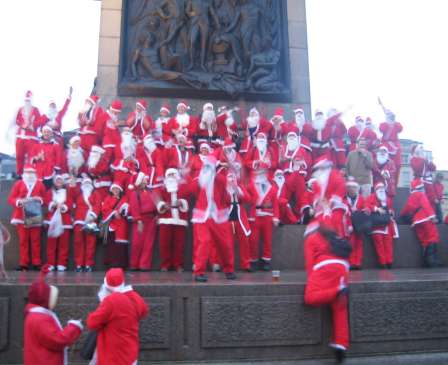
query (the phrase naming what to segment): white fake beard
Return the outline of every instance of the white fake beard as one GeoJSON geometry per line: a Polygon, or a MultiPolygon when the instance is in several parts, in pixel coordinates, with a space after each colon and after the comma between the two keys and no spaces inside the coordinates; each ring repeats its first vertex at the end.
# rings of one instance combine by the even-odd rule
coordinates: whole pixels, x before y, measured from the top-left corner
{"type": "Polygon", "coordinates": [[[135,115],[136,120],[140,122],[145,118],[146,114],[144,111],[140,112],[137,112],[136,110],[135,115]]]}
{"type": "Polygon", "coordinates": [[[67,192],[65,188],[59,188],[61,189],[54,190],[53,193],[53,201],[57,204],[61,204],[65,203],[67,195],[67,192]]]}
{"type": "Polygon", "coordinates": [[[122,144],[131,145],[134,143],[133,137],[132,133],[126,132],[121,134],[121,138],[122,144]]]}
{"type": "Polygon", "coordinates": [[[225,121],[225,123],[226,127],[230,127],[231,126],[235,123],[234,118],[230,115],[229,117],[228,115],[225,121]]]}
{"type": "Polygon", "coordinates": [[[377,154],[376,156],[376,160],[379,165],[384,165],[388,160],[388,155],[381,155],[377,154]]]}
{"type": "Polygon", "coordinates": [[[301,131],[305,123],[305,117],[302,115],[296,115],[295,118],[295,122],[297,126],[298,126],[301,131]]]}
{"type": "Polygon", "coordinates": [[[385,203],[387,198],[386,191],[384,190],[377,190],[375,194],[376,194],[376,196],[380,202],[385,203]]]}
{"type": "Polygon", "coordinates": [[[121,143],[120,147],[123,155],[123,159],[127,159],[131,157],[135,154],[135,146],[132,142],[131,144],[121,143]]]}
{"type": "Polygon", "coordinates": [[[82,193],[85,200],[87,200],[91,195],[93,191],[93,186],[89,184],[87,185],[82,185],[81,188],[82,193]]]}
{"type": "Polygon", "coordinates": [[[95,168],[101,159],[101,154],[97,152],[93,152],[91,151],[88,158],[87,165],[89,169],[91,169],[95,168]]]}
{"type": "Polygon", "coordinates": [[[255,184],[260,184],[267,183],[267,176],[263,174],[259,174],[261,175],[256,175],[254,179],[255,184]]]}
{"type": "Polygon", "coordinates": [[[24,172],[22,176],[23,180],[27,186],[30,186],[36,183],[37,179],[37,178],[36,174],[32,173],[28,173],[24,172]]]}
{"type": "Polygon", "coordinates": [[[253,117],[249,116],[248,118],[247,116],[247,121],[249,128],[254,128],[258,126],[259,124],[260,118],[259,116],[255,116],[253,117]]]}
{"type": "Polygon", "coordinates": [[[365,128],[365,123],[363,122],[356,122],[356,127],[357,125],[358,130],[363,131],[365,128]]]}
{"type": "Polygon", "coordinates": [[[199,175],[199,184],[202,188],[207,187],[209,187],[211,183],[212,183],[215,176],[215,172],[213,167],[209,166],[204,166],[206,167],[203,167],[199,175]]]}
{"type": "Polygon", "coordinates": [[[184,114],[177,114],[176,119],[176,120],[180,127],[184,128],[188,126],[190,121],[190,118],[188,114],[186,113],[182,113],[184,114]]]}
{"type": "Polygon", "coordinates": [[[299,141],[295,138],[296,139],[291,139],[287,141],[287,147],[288,151],[295,151],[299,146],[299,141]]]}
{"type": "Polygon", "coordinates": [[[50,121],[54,121],[58,113],[57,109],[55,108],[49,108],[48,112],[47,113],[47,117],[48,117],[50,121]]]}
{"type": "Polygon", "coordinates": [[[208,126],[212,125],[215,121],[216,119],[216,115],[214,111],[207,110],[202,113],[202,117],[201,121],[207,125],[208,126]]]}
{"type": "Polygon", "coordinates": [[[87,102],[85,102],[85,103],[82,109],[81,108],[81,113],[88,113],[92,107],[93,107],[91,103],[87,102]]]}
{"type": "Polygon", "coordinates": [[[316,117],[312,122],[312,126],[315,130],[320,131],[324,129],[326,124],[326,119],[323,117],[316,117]]]}
{"type": "Polygon", "coordinates": [[[144,139],[144,148],[150,153],[152,153],[157,147],[154,141],[150,139],[146,139],[145,141],[144,139]]]}
{"type": "Polygon", "coordinates": [[[279,188],[280,188],[284,185],[285,181],[285,177],[280,175],[278,175],[274,177],[274,180],[279,188]]]}
{"type": "Polygon", "coordinates": [[[166,178],[164,182],[167,192],[171,193],[179,191],[178,190],[178,182],[176,178],[166,178]]]}
{"type": "Polygon", "coordinates": [[[23,117],[24,115],[25,119],[28,119],[31,114],[32,108],[32,107],[31,103],[25,103],[22,109],[23,117]]]}
{"type": "Polygon", "coordinates": [[[257,140],[256,142],[256,146],[260,153],[263,154],[266,152],[267,146],[267,141],[263,140],[257,140]]]}
{"type": "Polygon", "coordinates": [[[67,159],[69,170],[78,170],[83,165],[85,161],[81,148],[77,148],[75,149],[71,147],[70,146],[67,152],[67,159]]]}
{"type": "Polygon", "coordinates": [[[165,117],[161,117],[161,116],[155,121],[155,125],[157,130],[161,130],[163,126],[163,124],[166,124],[169,118],[165,117]]]}
{"type": "Polygon", "coordinates": [[[232,149],[231,148],[230,152],[225,152],[225,157],[226,155],[227,160],[231,162],[235,160],[236,156],[236,151],[232,149]]]}

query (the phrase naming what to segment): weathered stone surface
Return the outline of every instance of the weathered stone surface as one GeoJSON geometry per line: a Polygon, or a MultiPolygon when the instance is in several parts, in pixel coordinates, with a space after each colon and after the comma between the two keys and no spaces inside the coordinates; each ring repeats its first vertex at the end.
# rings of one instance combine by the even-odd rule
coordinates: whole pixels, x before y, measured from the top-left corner
{"type": "Polygon", "coordinates": [[[102,0],[102,9],[108,9],[121,10],[122,8],[122,6],[123,0],[102,0]]]}
{"type": "Polygon", "coordinates": [[[288,16],[288,20],[291,20],[301,22],[306,22],[306,15],[305,0],[288,0],[287,2],[288,16]]]}
{"type": "Polygon", "coordinates": [[[319,344],[322,340],[321,311],[304,306],[302,296],[256,296],[250,297],[240,296],[238,297],[203,297],[201,301],[201,329],[202,347],[206,348],[242,346],[252,347],[254,346],[303,345],[319,344]]]}
{"type": "Polygon", "coordinates": [[[110,96],[111,98],[115,95],[117,91],[118,75],[118,65],[114,66],[104,66],[98,66],[98,74],[97,93],[102,96],[102,102],[105,96],[110,96]]]}
{"type": "Polygon", "coordinates": [[[100,37],[99,51],[99,55],[98,62],[99,65],[118,66],[119,62],[119,54],[120,38],[116,37],[100,37]]]}
{"type": "Polygon", "coordinates": [[[168,297],[157,297],[153,298],[144,298],[147,303],[150,303],[150,316],[141,322],[140,329],[140,338],[141,348],[146,350],[155,349],[166,349],[170,347],[171,337],[170,329],[171,323],[171,299],[168,297]]]}
{"type": "Polygon", "coordinates": [[[5,297],[0,297],[0,352],[6,349],[7,345],[8,345],[9,335],[9,324],[10,320],[9,303],[9,298],[5,297]]]}
{"type": "MultiPolygon", "coordinates": [[[[306,23],[294,21],[290,21],[288,26],[289,30],[289,44],[290,48],[300,48],[306,50],[308,45],[307,42],[307,27],[306,23]]],[[[291,65],[294,66],[294,61],[295,60],[291,59],[291,65]]]]}
{"type": "Polygon", "coordinates": [[[117,10],[105,9],[103,8],[101,12],[100,36],[105,37],[120,37],[121,27],[121,14],[122,16],[121,10],[117,10]]]}
{"type": "Polygon", "coordinates": [[[350,303],[351,336],[353,342],[379,342],[399,340],[414,340],[446,338],[448,325],[448,294],[444,292],[432,292],[381,293],[357,294],[351,296],[350,303]]]}

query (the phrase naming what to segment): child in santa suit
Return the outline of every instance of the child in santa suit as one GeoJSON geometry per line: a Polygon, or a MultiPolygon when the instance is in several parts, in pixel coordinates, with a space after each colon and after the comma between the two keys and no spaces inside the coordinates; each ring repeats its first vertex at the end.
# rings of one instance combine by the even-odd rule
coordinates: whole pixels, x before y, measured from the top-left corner
{"type": "Polygon", "coordinates": [[[79,191],[77,191],[76,185],[70,187],[70,190],[77,192],[74,207],[74,259],[77,272],[91,272],[95,264],[95,252],[98,228],[97,221],[101,208],[102,196],[94,187],[91,178],[84,178],[81,184],[79,191]]]}
{"type": "Polygon", "coordinates": [[[411,218],[413,228],[422,247],[422,255],[425,268],[426,267],[435,267],[439,266],[439,262],[438,258],[437,249],[440,239],[436,224],[436,215],[425,192],[425,187],[423,182],[420,178],[416,178],[411,183],[411,193],[407,201],[400,214],[402,216],[407,216],[411,218]]]}
{"type": "Polygon", "coordinates": [[[252,183],[250,187],[250,193],[252,196],[252,203],[249,221],[250,219],[252,233],[250,237],[251,265],[252,270],[257,270],[257,263],[263,271],[268,271],[271,269],[272,249],[272,241],[273,227],[279,225],[279,207],[277,194],[278,188],[269,180],[266,169],[260,168],[254,172],[252,183]],[[261,259],[259,255],[259,244],[260,238],[263,242],[263,247],[261,259]]]}
{"type": "Polygon", "coordinates": [[[148,187],[149,179],[143,172],[139,172],[136,176],[132,189],[128,191],[129,205],[129,216],[132,220],[132,239],[131,243],[130,268],[133,271],[150,271],[152,264],[153,247],[156,235],[157,212],[156,205],[157,203],[155,195],[148,187]]]}
{"type": "Polygon", "coordinates": [[[336,360],[342,363],[349,345],[348,295],[348,285],[349,263],[346,258],[341,257],[334,253],[330,245],[328,237],[332,234],[336,234],[335,228],[332,222],[331,209],[324,202],[316,204],[316,211],[322,211],[322,213],[310,223],[307,227],[304,235],[305,239],[304,245],[305,267],[307,274],[307,280],[304,298],[305,304],[312,306],[330,305],[332,315],[333,329],[332,340],[329,346],[334,349],[336,360]]]}
{"type": "Polygon", "coordinates": [[[181,181],[181,178],[177,169],[170,168],[166,170],[165,175],[164,184],[157,192],[160,199],[157,204],[157,208],[159,215],[158,223],[159,227],[159,238],[161,262],[161,271],[167,271],[172,268],[178,272],[182,272],[184,268],[184,250],[187,232],[188,220],[188,211],[189,207],[188,200],[188,190],[186,184],[181,181]]]}
{"type": "Polygon", "coordinates": [[[110,159],[107,155],[105,150],[101,147],[96,145],[91,147],[88,157],[86,166],[88,175],[92,178],[95,189],[104,199],[107,195],[110,187],[112,183],[112,178],[110,170],[110,159]]]}
{"type": "MultiPolygon", "coordinates": [[[[353,177],[349,177],[346,184],[347,190],[347,194],[344,200],[345,204],[348,206],[350,215],[356,212],[360,212],[365,210],[365,201],[364,197],[360,193],[360,186],[353,177]]],[[[352,246],[352,253],[350,257],[350,266],[351,270],[361,270],[362,266],[363,256],[363,235],[357,232],[352,228],[351,220],[346,224],[350,227],[349,230],[349,239],[352,246]]]]}
{"type": "Polygon", "coordinates": [[[108,224],[108,233],[104,264],[111,267],[117,267],[126,268],[128,265],[128,247],[129,243],[128,236],[128,222],[127,218],[129,205],[127,196],[124,194],[124,190],[119,182],[114,182],[110,188],[110,193],[102,202],[101,211],[103,224],[108,224]]]}
{"type": "Polygon", "coordinates": [[[228,280],[235,280],[236,276],[234,272],[234,256],[231,226],[229,222],[229,216],[231,209],[231,200],[226,188],[227,183],[222,177],[222,175],[216,175],[216,159],[210,156],[204,164],[198,178],[189,184],[191,192],[196,199],[196,204],[192,214],[193,232],[194,279],[199,282],[206,282],[208,279],[205,273],[207,262],[210,256],[210,249],[211,245],[215,245],[221,262],[223,263],[223,270],[228,280]]]}
{"type": "Polygon", "coordinates": [[[46,192],[45,186],[37,179],[36,170],[32,165],[25,165],[23,172],[22,179],[15,182],[9,195],[8,202],[13,208],[11,220],[11,224],[16,226],[17,232],[19,237],[20,253],[20,258],[18,270],[26,271],[29,267],[30,261],[30,252],[31,254],[31,263],[35,269],[40,269],[41,261],[41,223],[37,223],[26,227],[25,223],[24,204],[30,200],[36,200],[43,206],[46,192]]]}
{"type": "MultiPolygon", "coordinates": [[[[398,238],[398,230],[394,220],[392,218],[388,224],[381,226],[374,226],[371,232],[372,238],[375,248],[380,266],[384,268],[391,269],[393,262],[393,242],[394,238],[398,238]]],[[[382,183],[375,184],[374,192],[366,199],[366,207],[370,213],[377,213],[384,214],[388,213],[393,215],[393,206],[392,199],[387,196],[385,185],[382,183]]]]}
{"type": "Polygon", "coordinates": [[[16,157],[17,165],[16,169],[17,175],[22,176],[24,165],[28,160],[34,145],[37,143],[37,129],[41,118],[38,108],[32,105],[32,97],[33,95],[31,91],[27,91],[25,95],[24,104],[23,106],[19,108],[16,118],[16,126],[17,130],[16,135],[16,157]]]}
{"type": "Polygon", "coordinates": [[[71,215],[71,209],[73,205],[73,200],[71,195],[64,185],[64,178],[60,175],[56,175],[53,179],[53,188],[47,191],[45,199],[45,203],[48,207],[47,219],[43,222],[50,226],[51,228],[52,220],[55,214],[60,214],[62,219],[62,232],[60,232],[58,236],[51,235],[50,228],[48,232],[47,247],[47,262],[50,266],[50,270],[52,271],[56,269],[62,272],[67,270],[68,262],[69,249],[70,231],[73,227],[71,215]]]}
{"type": "Polygon", "coordinates": [[[433,174],[436,170],[435,164],[427,158],[422,144],[418,144],[413,146],[411,150],[412,152],[412,156],[410,162],[411,167],[413,171],[415,178],[420,178],[424,184],[426,194],[430,202],[434,209],[436,208],[436,204],[437,196],[434,188],[433,181],[433,174]]]}
{"type": "Polygon", "coordinates": [[[93,95],[86,99],[82,110],[78,113],[79,133],[81,140],[81,148],[88,154],[93,145],[99,145],[102,143],[104,126],[104,119],[103,115],[105,112],[99,104],[99,96],[93,95]]]}
{"type": "Polygon", "coordinates": [[[150,132],[153,128],[153,121],[150,115],[147,114],[148,103],[142,99],[136,102],[135,109],[133,112],[129,113],[126,121],[126,125],[130,130],[134,137],[138,142],[142,141],[144,136],[150,132]]]}
{"type": "Polygon", "coordinates": [[[387,147],[384,145],[379,145],[377,152],[376,150],[372,173],[373,177],[373,184],[382,183],[386,186],[387,195],[393,199],[396,194],[396,183],[395,179],[396,173],[396,169],[394,161],[389,158],[389,153],[387,147]]]}
{"type": "Polygon", "coordinates": [[[49,365],[63,365],[67,364],[68,347],[75,343],[81,335],[83,328],[80,320],[69,320],[66,327],[63,328],[54,310],[58,297],[58,289],[52,285],[48,285],[45,281],[45,275],[49,270],[48,266],[44,266],[39,278],[30,286],[28,293],[28,302],[25,308],[24,341],[24,365],[48,364],[49,365]]]}

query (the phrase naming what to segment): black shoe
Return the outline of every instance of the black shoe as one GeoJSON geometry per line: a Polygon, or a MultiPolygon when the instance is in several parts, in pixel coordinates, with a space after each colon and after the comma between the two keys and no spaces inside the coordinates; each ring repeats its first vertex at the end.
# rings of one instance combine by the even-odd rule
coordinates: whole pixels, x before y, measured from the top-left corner
{"type": "Polygon", "coordinates": [[[33,271],[40,271],[41,269],[41,265],[33,265],[32,268],[33,271]]]}
{"type": "Polygon", "coordinates": [[[83,267],[81,266],[77,266],[75,270],[75,272],[79,272],[77,273],[83,272],[83,267]]]}
{"type": "Polygon", "coordinates": [[[141,269],[138,271],[143,272],[149,272],[152,270],[150,269],[141,269]]]}
{"type": "Polygon", "coordinates": [[[250,266],[249,270],[252,272],[256,272],[258,268],[257,262],[250,262],[250,266]]]}
{"type": "Polygon", "coordinates": [[[206,275],[202,274],[200,275],[195,275],[194,280],[197,282],[206,282],[208,281],[208,277],[206,275]]]}
{"type": "Polygon", "coordinates": [[[92,272],[93,270],[94,269],[90,266],[85,266],[83,270],[85,272],[92,272]]]}
{"type": "Polygon", "coordinates": [[[356,265],[352,265],[350,268],[351,271],[355,271],[362,270],[361,266],[356,265]]]}
{"type": "Polygon", "coordinates": [[[15,269],[15,271],[20,271],[25,272],[29,270],[28,266],[17,266],[15,269]]]}
{"type": "Polygon", "coordinates": [[[236,280],[237,278],[236,274],[233,272],[228,272],[230,273],[225,273],[225,276],[227,280],[236,280]]]}
{"type": "Polygon", "coordinates": [[[391,268],[392,270],[392,264],[386,264],[386,266],[385,264],[386,268],[390,270],[391,268]]]}
{"type": "Polygon", "coordinates": [[[130,272],[136,272],[141,271],[139,269],[135,268],[131,268],[127,270],[130,272]]]}
{"type": "Polygon", "coordinates": [[[260,262],[261,269],[264,271],[271,271],[271,266],[270,261],[267,261],[262,259],[260,262]]]}
{"type": "Polygon", "coordinates": [[[349,292],[349,288],[347,287],[345,287],[339,291],[337,295],[338,297],[340,296],[347,295],[348,297],[349,292]]]}
{"type": "Polygon", "coordinates": [[[336,363],[340,363],[339,364],[344,362],[346,355],[346,351],[341,349],[334,349],[334,356],[335,354],[336,363]]]}

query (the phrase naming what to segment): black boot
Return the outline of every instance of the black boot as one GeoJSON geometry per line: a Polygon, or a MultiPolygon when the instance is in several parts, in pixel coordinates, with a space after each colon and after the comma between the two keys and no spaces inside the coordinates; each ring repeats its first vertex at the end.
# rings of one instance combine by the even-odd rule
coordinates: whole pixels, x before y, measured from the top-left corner
{"type": "Polygon", "coordinates": [[[258,268],[257,263],[256,261],[252,261],[251,263],[250,261],[250,271],[252,272],[256,272],[258,268]]]}
{"type": "Polygon", "coordinates": [[[230,273],[225,273],[225,276],[227,280],[236,280],[237,278],[236,274],[233,272],[228,272],[230,273]]]}
{"type": "Polygon", "coordinates": [[[198,282],[206,282],[208,281],[208,277],[206,275],[202,274],[200,275],[196,275],[194,278],[195,281],[198,282]]]}
{"type": "Polygon", "coordinates": [[[271,270],[271,266],[270,261],[269,261],[262,259],[261,258],[260,263],[261,270],[265,271],[269,271],[271,270]]]}
{"type": "Polygon", "coordinates": [[[426,258],[425,256],[426,262],[426,267],[431,268],[439,267],[438,266],[437,248],[436,244],[429,244],[426,249],[426,258]]]}
{"type": "Polygon", "coordinates": [[[340,364],[344,362],[346,355],[346,351],[342,349],[334,349],[334,353],[336,361],[336,363],[340,364]]]}

